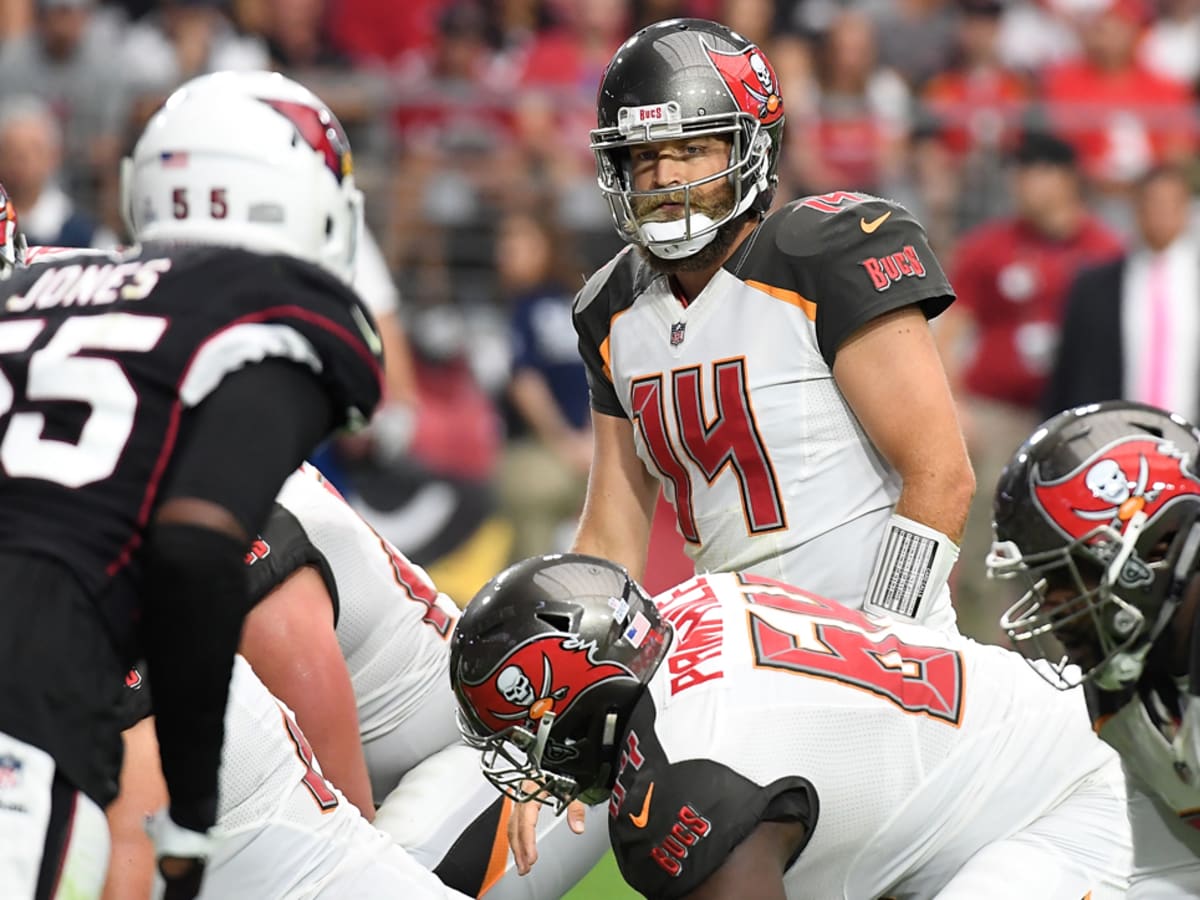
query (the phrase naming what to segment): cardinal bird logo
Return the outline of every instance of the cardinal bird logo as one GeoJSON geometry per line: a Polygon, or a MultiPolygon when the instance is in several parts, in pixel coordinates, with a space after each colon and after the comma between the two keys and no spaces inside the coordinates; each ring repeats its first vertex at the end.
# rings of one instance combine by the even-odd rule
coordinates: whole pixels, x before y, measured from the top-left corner
{"type": "Polygon", "coordinates": [[[353,164],[348,139],[336,118],[327,110],[292,101],[264,99],[265,103],[289,120],[309,146],[322,154],[326,165],[340,184],[346,176],[353,173],[353,164]]]}
{"type": "Polygon", "coordinates": [[[501,731],[515,724],[530,725],[550,712],[560,716],[568,711],[580,696],[600,684],[619,678],[636,679],[632,672],[621,664],[594,661],[595,642],[583,642],[577,635],[556,633],[536,637],[521,644],[512,651],[479,682],[462,681],[463,692],[482,722],[494,731],[501,731]]]}
{"type": "Polygon", "coordinates": [[[779,82],[773,68],[759,49],[752,45],[741,51],[730,52],[715,50],[701,40],[702,44],[712,64],[725,83],[730,94],[739,108],[756,116],[763,125],[771,125],[783,117],[783,101],[779,91],[779,82]]]}
{"type": "Polygon", "coordinates": [[[1049,520],[1067,537],[1078,540],[1101,524],[1122,531],[1135,513],[1144,512],[1150,521],[1178,498],[1200,494],[1200,480],[1184,469],[1184,454],[1170,442],[1141,437],[1119,439],[1099,450],[1078,467],[1063,477],[1052,481],[1042,481],[1036,468],[1031,474],[1032,494],[1049,520]]]}

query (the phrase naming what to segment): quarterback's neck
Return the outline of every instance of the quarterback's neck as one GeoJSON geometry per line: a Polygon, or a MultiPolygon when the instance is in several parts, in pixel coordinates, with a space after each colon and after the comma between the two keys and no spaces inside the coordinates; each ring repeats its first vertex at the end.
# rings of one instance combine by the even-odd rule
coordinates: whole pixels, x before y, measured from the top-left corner
{"type": "Polygon", "coordinates": [[[752,218],[742,224],[740,231],[726,252],[709,266],[699,270],[675,272],[672,276],[676,286],[690,302],[696,299],[718,271],[757,227],[760,222],[758,218],[752,218]]]}

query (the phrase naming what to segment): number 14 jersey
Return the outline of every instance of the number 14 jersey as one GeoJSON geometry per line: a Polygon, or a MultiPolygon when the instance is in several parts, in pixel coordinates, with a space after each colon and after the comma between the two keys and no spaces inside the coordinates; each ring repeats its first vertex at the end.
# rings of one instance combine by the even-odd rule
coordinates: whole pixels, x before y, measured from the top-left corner
{"type": "Polygon", "coordinates": [[[629,247],[591,278],[576,300],[574,317],[595,411],[631,420],[638,457],[661,483],[697,571],[748,571],[805,584],[821,594],[859,608],[865,595],[870,566],[900,488],[898,476],[870,442],[834,382],[831,368],[841,344],[877,316],[917,303],[930,318],[948,306],[954,296],[921,227],[903,207],[879,198],[843,192],[794,202],[767,217],[695,299],[685,306],[635,249],[629,247]]]}

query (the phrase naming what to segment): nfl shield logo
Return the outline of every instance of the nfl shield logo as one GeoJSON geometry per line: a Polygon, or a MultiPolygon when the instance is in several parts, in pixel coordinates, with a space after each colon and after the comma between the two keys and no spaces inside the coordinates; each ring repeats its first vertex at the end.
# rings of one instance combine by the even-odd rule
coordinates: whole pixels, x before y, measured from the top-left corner
{"type": "Polygon", "coordinates": [[[21,779],[22,762],[13,755],[9,754],[0,757],[0,789],[19,787],[21,779]]]}
{"type": "Polygon", "coordinates": [[[686,322],[677,322],[672,324],[670,332],[670,346],[678,346],[683,342],[685,334],[686,322]]]}

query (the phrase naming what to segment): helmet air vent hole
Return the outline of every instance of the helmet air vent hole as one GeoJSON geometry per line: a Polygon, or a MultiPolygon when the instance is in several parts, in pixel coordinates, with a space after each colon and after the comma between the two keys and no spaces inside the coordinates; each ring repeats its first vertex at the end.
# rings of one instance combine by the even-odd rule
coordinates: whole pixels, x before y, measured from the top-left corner
{"type": "Polygon", "coordinates": [[[572,631],[570,617],[560,613],[556,613],[538,612],[535,617],[558,631],[565,632],[572,631]]]}
{"type": "Polygon", "coordinates": [[[333,218],[331,216],[327,216],[325,222],[325,233],[327,237],[331,236],[333,234],[334,226],[333,218]]]}

